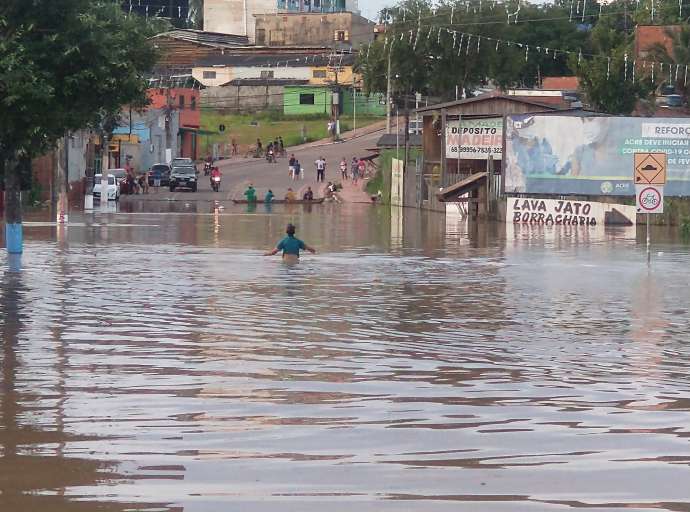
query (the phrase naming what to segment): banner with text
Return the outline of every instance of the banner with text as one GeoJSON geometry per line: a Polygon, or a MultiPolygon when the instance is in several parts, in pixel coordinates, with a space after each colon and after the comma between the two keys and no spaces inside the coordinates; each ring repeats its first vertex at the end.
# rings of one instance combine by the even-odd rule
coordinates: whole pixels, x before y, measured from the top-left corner
{"type": "Polygon", "coordinates": [[[473,119],[462,119],[458,121],[448,121],[446,127],[446,158],[457,159],[474,159],[487,160],[491,154],[494,160],[501,160],[503,143],[503,118],[473,119]]]}
{"type": "Polygon", "coordinates": [[[635,225],[637,210],[635,206],[582,201],[521,198],[507,198],[507,211],[506,222],[517,224],[568,225],[596,226],[601,225],[635,225]]]}
{"type": "Polygon", "coordinates": [[[521,115],[510,115],[507,120],[505,178],[505,191],[509,193],[603,195],[633,196],[635,191],[632,175],[635,153],[666,153],[668,163],[666,194],[674,196],[690,195],[690,118],[581,117],[573,116],[521,115]]]}

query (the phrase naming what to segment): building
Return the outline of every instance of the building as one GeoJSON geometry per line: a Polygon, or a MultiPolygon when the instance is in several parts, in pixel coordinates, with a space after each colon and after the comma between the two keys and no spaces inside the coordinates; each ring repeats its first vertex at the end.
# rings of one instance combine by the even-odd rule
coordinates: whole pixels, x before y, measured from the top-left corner
{"type": "Polygon", "coordinates": [[[201,111],[200,92],[199,88],[193,86],[189,87],[173,87],[162,89],[150,89],[148,94],[151,101],[151,107],[155,109],[163,109],[169,111],[175,111],[179,113],[179,128],[177,133],[179,153],[174,156],[187,157],[197,160],[198,156],[197,136],[201,126],[201,111]]]}
{"type": "MultiPolygon", "coordinates": [[[[251,44],[263,45],[256,33],[257,27],[254,20],[263,16],[272,16],[283,21],[283,15],[328,15],[348,13],[361,18],[357,0],[204,0],[204,30],[212,32],[231,34],[239,34],[247,36],[251,44]]],[[[323,37],[316,43],[285,43],[288,44],[323,44],[323,37]]],[[[328,45],[332,43],[332,38],[327,38],[328,45]]],[[[283,39],[291,39],[287,33],[283,39]]],[[[286,32],[293,30],[289,28],[286,32]]]]}
{"type": "Polygon", "coordinates": [[[154,74],[165,76],[172,74],[179,74],[190,73],[196,61],[205,58],[224,55],[228,51],[249,46],[247,36],[240,35],[224,34],[193,30],[175,30],[156,35],[152,39],[154,45],[160,55],[154,74]]]}
{"type": "Polygon", "coordinates": [[[489,200],[489,188],[495,194],[500,191],[500,178],[502,169],[503,132],[504,116],[510,114],[566,111],[569,107],[568,103],[558,102],[547,103],[541,101],[539,96],[532,97],[524,90],[517,94],[505,94],[497,91],[471,98],[419,108],[417,112],[423,119],[422,143],[423,147],[423,160],[417,176],[405,176],[403,197],[405,205],[445,211],[444,201],[452,201],[468,193],[468,211],[475,216],[488,216],[489,200]],[[443,192],[437,194],[441,187],[443,192]]]}
{"type": "Polygon", "coordinates": [[[255,41],[258,46],[312,46],[316,45],[329,46],[337,45],[342,48],[358,47],[373,40],[375,24],[362,16],[350,12],[320,13],[295,13],[290,12],[279,14],[255,14],[255,41]]]}
{"type": "Polygon", "coordinates": [[[157,108],[150,108],[141,113],[133,112],[131,118],[127,114],[123,119],[122,123],[114,131],[109,143],[109,159],[108,168],[123,168],[127,163],[138,173],[147,171],[153,164],[170,162],[174,157],[178,156],[180,139],[179,111],[169,112],[165,109],[157,108]]]}
{"type": "Polygon", "coordinates": [[[190,9],[189,0],[126,0],[121,3],[125,12],[138,14],[144,17],[153,17],[168,18],[175,27],[182,27],[186,26],[190,16],[190,9]]]}
{"type": "Polygon", "coordinates": [[[239,34],[247,37],[250,43],[255,43],[254,15],[270,13],[274,14],[278,12],[277,0],[204,0],[204,31],[230,34],[239,34]]]}
{"type": "Polygon", "coordinates": [[[294,80],[313,85],[352,84],[362,79],[354,73],[355,54],[349,53],[334,53],[327,47],[304,47],[301,52],[291,50],[277,49],[270,51],[237,52],[221,56],[215,56],[199,60],[192,70],[192,75],[202,86],[211,87],[225,85],[232,81],[249,80],[294,80]]]}
{"type": "MultiPolygon", "coordinates": [[[[295,86],[286,86],[284,90],[284,97],[283,114],[288,115],[308,115],[321,114],[330,116],[333,111],[334,92],[332,87],[313,85],[297,85],[295,86]]],[[[386,115],[385,95],[380,94],[367,96],[351,88],[339,88],[338,102],[340,114],[352,115],[356,114],[362,116],[382,116],[386,115]]]]}
{"type": "Polygon", "coordinates": [[[682,25],[637,25],[635,28],[635,37],[634,41],[635,59],[644,59],[648,57],[650,50],[655,46],[660,45],[665,48],[669,55],[673,55],[673,35],[681,31],[682,25]]]}

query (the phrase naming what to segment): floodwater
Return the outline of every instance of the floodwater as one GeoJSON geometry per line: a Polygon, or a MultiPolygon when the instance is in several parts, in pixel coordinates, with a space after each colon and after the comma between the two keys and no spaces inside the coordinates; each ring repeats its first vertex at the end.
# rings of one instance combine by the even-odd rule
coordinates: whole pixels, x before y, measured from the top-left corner
{"type": "Polygon", "coordinates": [[[497,225],[468,227],[432,214],[355,205],[212,211],[209,205],[163,204],[156,213],[131,204],[127,213],[72,215],[66,231],[41,223],[48,217],[38,213],[26,229],[26,251],[20,263],[0,256],[0,332],[2,336],[0,418],[0,510],[5,511],[311,511],[555,511],[573,508],[690,511],[690,250],[684,244],[656,234],[652,269],[646,268],[642,237],[628,231],[570,227],[509,230],[497,225]],[[293,267],[259,255],[278,239],[288,219],[298,223],[299,235],[320,251],[293,267]]]}

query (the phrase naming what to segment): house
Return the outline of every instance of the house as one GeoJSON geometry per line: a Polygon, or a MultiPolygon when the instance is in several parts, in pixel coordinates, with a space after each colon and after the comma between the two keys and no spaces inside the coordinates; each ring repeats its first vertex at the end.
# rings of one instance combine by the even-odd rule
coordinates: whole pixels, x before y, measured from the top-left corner
{"type": "Polygon", "coordinates": [[[247,36],[215,33],[196,30],[184,30],[180,29],[159,34],[151,38],[154,45],[160,55],[154,74],[160,74],[164,76],[171,74],[179,74],[191,72],[194,63],[201,59],[225,54],[227,51],[248,46],[249,42],[247,36]]]}
{"type": "Polygon", "coordinates": [[[574,92],[579,89],[579,78],[576,76],[556,76],[554,77],[544,77],[542,80],[541,89],[547,90],[574,92]]]}
{"type": "Polygon", "coordinates": [[[156,88],[149,89],[148,94],[153,109],[162,109],[168,111],[175,111],[179,113],[179,127],[176,136],[178,140],[179,153],[173,156],[189,157],[195,160],[199,157],[198,152],[198,133],[201,128],[201,101],[200,88],[191,83],[192,87],[168,87],[160,89],[156,88]]]}
{"type": "Polygon", "coordinates": [[[681,31],[682,25],[637,25],[635,28],[634,49],[635,53],[635,59],[644,59],[648,57],[650,49],[657,45],[663,46],[670,55],[673,55],[673,35],[681,31]]]}
{"type": "Polygon", "coordinates": [[[489,207],[489,188],[495,193],[499,192],[502,167],[503,133],[504,117],[509,114],[567,111],[570,107],[567,102],[541,101],[551,96],[530,95],[527,90],[504,93],[496,91],[475,97],[421,108],[416,111],[423,119],[423,131],[422,135],[423,159],[419,171],[420,176],[405,176],[403,197],[405,205],[445,211],[444,201],[452,201],[466,194],[470,213],[476,216],[487,216],[489,207]]]}
{"type": "Polygon", "coordinates": [[[199,59],[192,70],[192,76],[202,85],[208,87],[221,86],[237,80],[300,80],[312,85],[322,85],[340,83],[349,84],[362,79],[354,74],[355,55],[351,53],[335,53],[326,47],[304,47],[301,52],[294,49],[274,49],[267,51],[260,49],[250,52],[245,51],[199,59]]]}
{"type": "Polygon", "coordinates": [[[352,48],[373,41],[375,24],[362,16],[349,12],[319,13],[294,13],[290,12],[278,14],[255,14],[255,41],[258,46],[295,46],[322,45],[331,46],[336,45],[341,48],[352,48]]]}

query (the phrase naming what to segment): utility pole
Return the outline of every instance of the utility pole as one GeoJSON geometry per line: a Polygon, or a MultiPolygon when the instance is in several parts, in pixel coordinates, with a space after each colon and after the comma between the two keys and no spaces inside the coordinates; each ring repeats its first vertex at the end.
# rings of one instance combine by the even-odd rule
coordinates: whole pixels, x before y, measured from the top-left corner
{"type": "Polygon", "coordinates": [[[392,85],[391,78],[391,52],[389,47],[387,66],[387,95],[386,99],[387,109],[387,133],[390,134],[392,129],[391,122],[392,101],[391,94],[392,96],[391,85],[392,85]]]}
{"type": "Polygon", "coordinates": [[[171,136],[172,126],[171,128],[172,120],[172,115],[171,92],[170,85],[169,83],[167,88],[166,86],[166,105],[164,110],[165,114],[166,143],[166,163],[170,164],[173,158],[172,151],[172,145],[171,136]]]}
{"type": "Polygon", "coordinates": [[[353,85],[353,136],[357,135],[356,134],[356,119],[357,97],[357,92],[356,85],[355,74],[354,71],[352,75],[353,85]]]}

